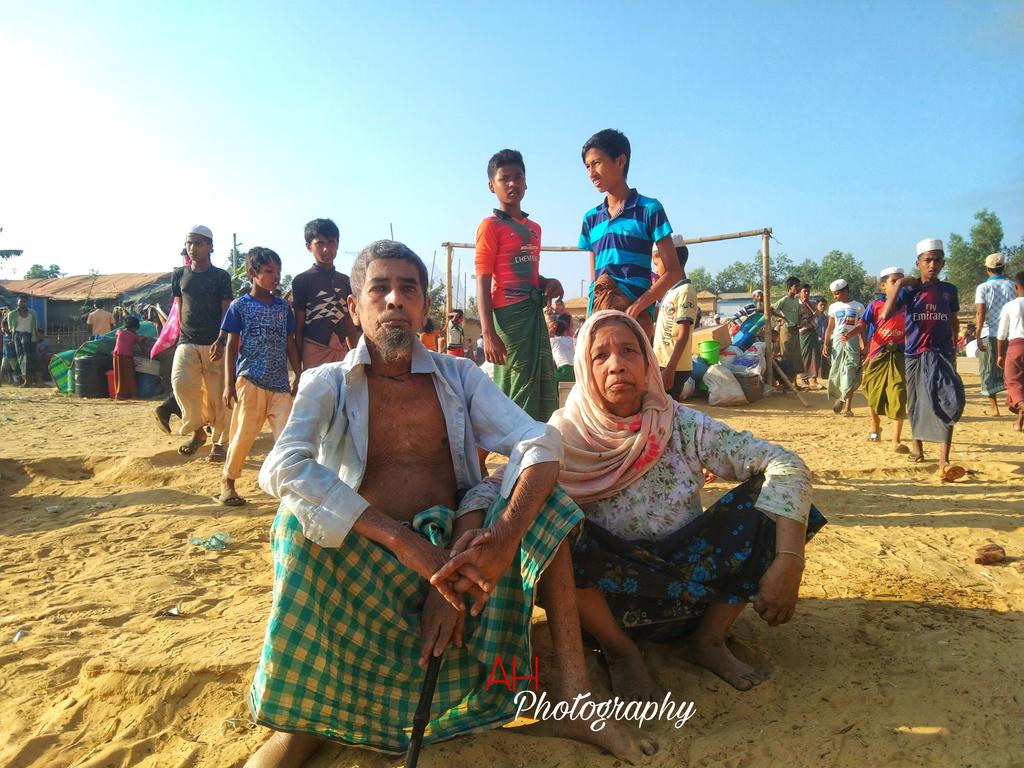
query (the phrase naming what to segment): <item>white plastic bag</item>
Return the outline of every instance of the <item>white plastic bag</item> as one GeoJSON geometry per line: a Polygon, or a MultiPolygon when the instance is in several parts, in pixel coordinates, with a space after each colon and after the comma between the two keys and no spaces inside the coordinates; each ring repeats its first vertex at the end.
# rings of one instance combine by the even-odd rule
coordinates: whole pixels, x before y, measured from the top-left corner
{"type": "Polygon", "coordinates": [[[733,374],[724,366],[720,364],[711,365],[705,374],[703,380],[709,391],[709,404],[713,406],[734,406],[747,404],[747,400],[741,387],[733,374]]]}

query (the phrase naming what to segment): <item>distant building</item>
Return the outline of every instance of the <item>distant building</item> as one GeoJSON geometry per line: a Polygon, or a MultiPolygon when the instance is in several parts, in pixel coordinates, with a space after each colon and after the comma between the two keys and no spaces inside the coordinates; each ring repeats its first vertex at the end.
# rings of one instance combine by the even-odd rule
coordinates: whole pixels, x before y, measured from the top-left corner
{"type": "Polygon", "coordinates": [[[94,300],[100,300],[108,311],[115,305],[130,302],[141,304],[159,303],[165,311],[169,311],[171,300],[171,272],[157,273],[127,273],[107,275],[83,275],[31,280],[0,280],[0,288],[14,296],[24,295],[28,297],[30,305],[37,313],[41,331],[47,334],[72,332],[83,328],[81,317],[94,300]]]}

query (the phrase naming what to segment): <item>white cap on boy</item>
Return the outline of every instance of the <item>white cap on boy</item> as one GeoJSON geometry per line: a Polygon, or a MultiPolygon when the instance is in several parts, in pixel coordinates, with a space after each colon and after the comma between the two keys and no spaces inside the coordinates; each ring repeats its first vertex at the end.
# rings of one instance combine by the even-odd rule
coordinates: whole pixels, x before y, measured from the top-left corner
{"type": "Polygon", "coordinates": [[[919,256],[926,252],[935,251],[944,252],[943,244],[941,239],[933,238],[927,238],[917,243],[916,250],[917,255],[919,256]]]}
{"type": "Polygon", "coordinates": [[[905,273],[903,269],[899,267],[895,266],[891,266],[883,269],[880,273],[879,277],[882,279],[894,274],[904,275],[905,273]]]}
{"type": "Polygon", "coordinates": [[[831,282],[829,287],[832,292],[839,291],[848,288],[848,282],[844,279],[840,278],[831,282]]]}

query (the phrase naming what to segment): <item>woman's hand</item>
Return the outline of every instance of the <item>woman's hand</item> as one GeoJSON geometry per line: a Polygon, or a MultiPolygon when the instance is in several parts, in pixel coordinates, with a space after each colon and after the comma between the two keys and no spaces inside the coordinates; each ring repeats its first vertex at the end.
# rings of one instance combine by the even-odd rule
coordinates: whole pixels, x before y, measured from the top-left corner
{"type": "Polygon", "coordinates": [[[794,613],[803,571],[803,560],[790,554],[779,553],[759,582],[759,588],[754,600],[754,609],[771,627],[789,622],[794,613]]]}

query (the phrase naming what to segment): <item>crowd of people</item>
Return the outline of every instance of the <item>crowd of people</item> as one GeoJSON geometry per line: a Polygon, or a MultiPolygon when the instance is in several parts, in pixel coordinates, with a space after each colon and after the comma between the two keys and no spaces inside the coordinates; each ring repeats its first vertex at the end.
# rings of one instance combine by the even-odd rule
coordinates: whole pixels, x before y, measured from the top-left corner
{"type": "MultiPolygon", "coordinates": [[[[173,396],[155,410],[163,430],[178,413],[185,457],[212,443],[206,459],[224,464],[218,501],[241,506],[237,483],[254,441],[268,421],[275,441],[259,472],[259,487],[281,501],[270,535],[275,570],[272,607],[248,702],[255,720],[275,731],[247,766],[301,765],[326,739],[393,752],[406,749],[423,675],[431,659],[443,657],[425,737],[427,743],[502,725],[515,716],[516,704],[508,689],[488,685],[495,658],[531,668],[530,617],[535,601],[546,609],[558,674],[547,678],[552,698],[568,702],[590,690],[582,639],[600,646],[615,695],[630,701],[655,701],[665,694],[636,643],[644,638],[678,642],[688,658],[743,691],[763,682],[767,673],[734,657],[725,640],[747,604],[771,627],[794,617],[808,542],[826,521],[812,503],[811,473],[797,454],[731,427],[679,402],[693,366],[693,333],[700,323],[695,294],[685,272],[689,251],[659,201],[628,186],[631,146],[619,131],[603,130],[586,140],[580,158],[602,201],[583,216],[579,246],[591,254],[587,320],[579,326],[565,310],[560,282],[540,274],[542,227],[521,208],[527,188],[525,159],[515,150],[501,150],[487,162],[487,182],[497,204],[477,230],[475,264],[481,338],[467,343],[462,310],[454,310],[439,329],[431,320],[427,266],[406,245],[386,239],[361,250],[347,276],[334,268],[341,232],[329,218],[310,221],[303,234],[314,264],[293,280],[290,303],[280,294],[281,258],[270,248],[252,247],[244,257],[251,290],[234,298],[229,273],[212,265],[213,232],[194,226],[184,240],[189,263],[173,271],[172,290],[179,329],[171,376],[173,396]],[[699,492],[714,477],[739,483],[705,511],[699,492]],[[490,475],[484,458],[493,452],[508,460],[490,475]],[[559,408],[559,382],[573,382],[564,407],[559,408]]],[[[924,442],[939,444],[939,476],[953,482],[965,471],[950,462],[951,432],[965,405],[955,361],[959,301],[955,287],[939,278],[944,262],[942,242],[928,238],[917,245],[917,278],[891,266],[878,276],[882,296],[863,307],[842,278],[830,284],[833,302],[812,302],[810,286],[790,277],[785,295],[767,309],[759,291],[739,319],[763,313],[779,324],[779,356],[803,389],[827,389],[837,414],[853,416],[853,395],[863,384],[871,412],[870,441],[879,441],[883,416],[893,422],[893,449],[924,462],[924,442]],[[901,429],[909,417],[913,449],[901,444],[901,429]]],[[[1009,408],[1024,420],[1024,273],[1006,281],[999,257],[987,260],[990,277],[976,295],[984,394],[994,399],[1005,386],[1009,408]]],[[[634,763],[658,746],[615,721],[593,730],[585,719],[555,723],[558,734],[590,742],[634,763]]],[[[115,347],[115,369],[127,366],[140,341],[128,324],[115,347]]],[[[36,324],[19,307],[5,322],[23,349],[36,324]]],[[[99,307],[88,320],[101,333],[111,321],[99,307]]]]}

